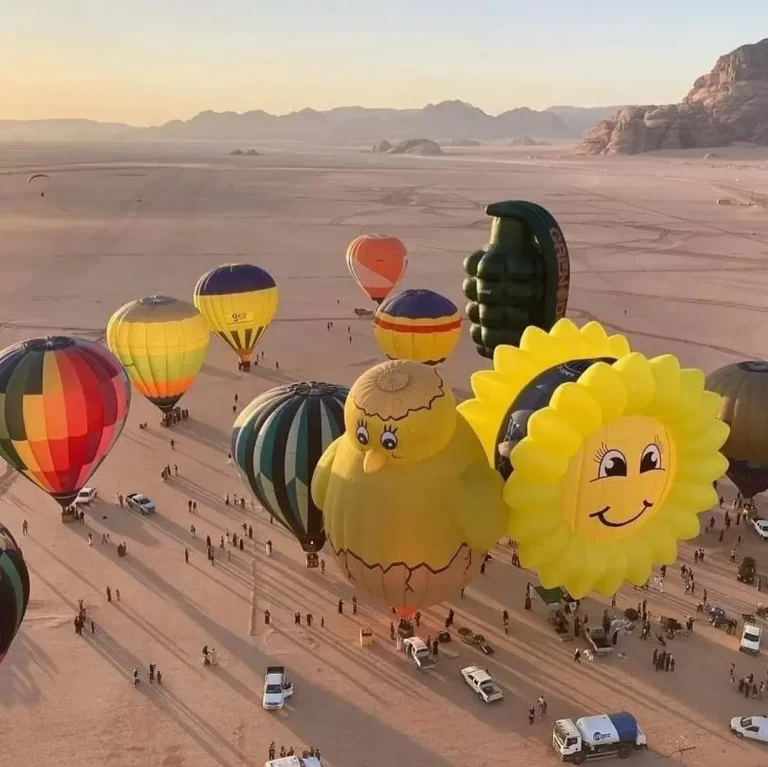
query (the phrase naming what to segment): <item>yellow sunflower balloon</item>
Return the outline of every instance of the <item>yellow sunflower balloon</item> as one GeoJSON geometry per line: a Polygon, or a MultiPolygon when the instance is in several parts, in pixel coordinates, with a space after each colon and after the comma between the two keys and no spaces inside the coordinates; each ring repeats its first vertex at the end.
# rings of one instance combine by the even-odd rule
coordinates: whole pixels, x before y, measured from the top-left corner
{"type": "Polygon", "coordinates": [[[605,595],[614,594],[626,579],[637,586],[646,581],[654,564],[670,564],[677,558],[677,540],[694,538],[700,532],[697,515],[718,502],[711,482],[723,475],[729,464],[719,451],[730,430],[718,417],[720,395],[704,390],[704,373],[696,369],[681,369],[678,360],[670,354],[650,359],[631,350],[625,336],[608,336],[602,326],[593,321],[579,329],[569,320],[561,319],[549,333],[532,326],[525,331],[519,348],[501,345],[494,352],[494,370],[475,373],[472,378],[474,397],[458,407],[477,433],[490,460],[505,479],[504,499],[510,508],[509,535],[518,542],[521,564],[538,572],[543,587],[563,586],[577,599],[594,589],[605,595]]]}

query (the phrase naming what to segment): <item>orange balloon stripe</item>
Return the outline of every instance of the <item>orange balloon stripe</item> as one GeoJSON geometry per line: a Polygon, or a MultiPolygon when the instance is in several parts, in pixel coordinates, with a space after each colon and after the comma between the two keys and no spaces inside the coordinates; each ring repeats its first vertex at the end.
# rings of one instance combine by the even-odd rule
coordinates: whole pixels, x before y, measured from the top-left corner
{"type": "Polygon", "coordinates": [[[375,325],[385,330],[391,330],[406,333],[435,333],[446,332],[457,329],[461,327],[461,317],[455,320],[447,323],[424,325],[408,324],[390,321],[377,317],[374,320],[375,325]]]}

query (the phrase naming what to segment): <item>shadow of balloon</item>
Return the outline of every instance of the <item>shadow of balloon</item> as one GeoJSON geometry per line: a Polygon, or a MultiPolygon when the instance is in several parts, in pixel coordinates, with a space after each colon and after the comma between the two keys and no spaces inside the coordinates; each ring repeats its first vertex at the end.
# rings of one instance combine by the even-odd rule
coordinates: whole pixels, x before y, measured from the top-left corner
{"type": "Polygon", "coordinates": [[[207,363],[202,366],[201,373],[202,374],[235,382],[241,381],[242,376],[232,371],[226,370],[207,363]]]}
{"type": "Polygon", "coordinates": [[[40,670],[49,681],[56,675],[56,666],[48,654],[34,642],[23,628],[16,637],[4,661],[0,667],[0,704],[5,706],[38,704],[42,697],[42,690],[34,669],[40,670]]]}
{"type": "Polygon", "coordinates": [[[266,366],[266,364],[259,364],[251,367],[251,374],[262,379],[275,384],[287,384],[295,382],[299,380],[297,377],[266,366]]]}
{"type": "MultiPolygon", "coordinates": [[[[87,509],[86,513],[91,519],[109,532],[112,543],[116,544],[126,539],[145,546],[156,546],[160,544],[157,538],[148,533],[145,527],[141,522],[141,516],[128,508],[98,500],[87,509]]],[[[87,532],[93,532],[96,546],[101,537],[99,532],[86,529],[79,526],[87,532]]]]}
{"type": "Polygon", "coordinates": [[[209,446],[223,451],[225,455],[229,452],[230,434],[214,426],[190,417],[190,419],[180,422],[174,426],[174,431],[178,434],[183,435],[209,446]]]}

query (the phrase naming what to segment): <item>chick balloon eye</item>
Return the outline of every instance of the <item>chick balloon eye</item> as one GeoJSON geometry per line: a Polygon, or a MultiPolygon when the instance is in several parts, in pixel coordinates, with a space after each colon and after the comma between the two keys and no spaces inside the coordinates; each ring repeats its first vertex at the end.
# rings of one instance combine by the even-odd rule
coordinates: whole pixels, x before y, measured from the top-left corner
{"type": "Polygon", "coordinates": [[[651,443],[644,449],[641,457],[639,470],[641,474],[644,473],[661,469],[661,456],[659,447],[656,443],[651,443]]]}
{"type": "Polygon", "coordinates": [[[389,430],[385,430],[382,434],[380,440],[382,447],[386,450],[392,451],[397,447],[398,441],[395,433],[389,430]]]}
{"type": "Polygon", "coordinates": [[[358,425],[356,432],[356,437],[358,441],[361,445],[367,445],[369,441],[369,433],[367,429],[364,425],[358,425]]]}
{"type": "Polygon", "coordinates": [[[627,463],[624,455],[620,450],[614,449],[608,449],[602,456],[599,463],[598,472],[598,478],[617,477],[627,477],[627,463]]]}

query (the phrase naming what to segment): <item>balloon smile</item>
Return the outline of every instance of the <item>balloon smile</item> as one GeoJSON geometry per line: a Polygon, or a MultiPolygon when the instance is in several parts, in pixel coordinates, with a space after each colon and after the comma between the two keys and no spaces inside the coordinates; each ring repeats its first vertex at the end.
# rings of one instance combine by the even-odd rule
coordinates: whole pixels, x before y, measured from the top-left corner
{"type": "Polygon", "coordinates": [[[605,526],[613,528],[619,528],[630,524],[636,521],[645,514],[646,511],[651,508],[654,504],[645,500],[643,502],[643,509],[634,516],[629,519],[622,522],[613,522],[607,519],[607,513],[611,508],[609,505],[600,510],[589,514],[590,518],[596,518],[605,526]]]}

